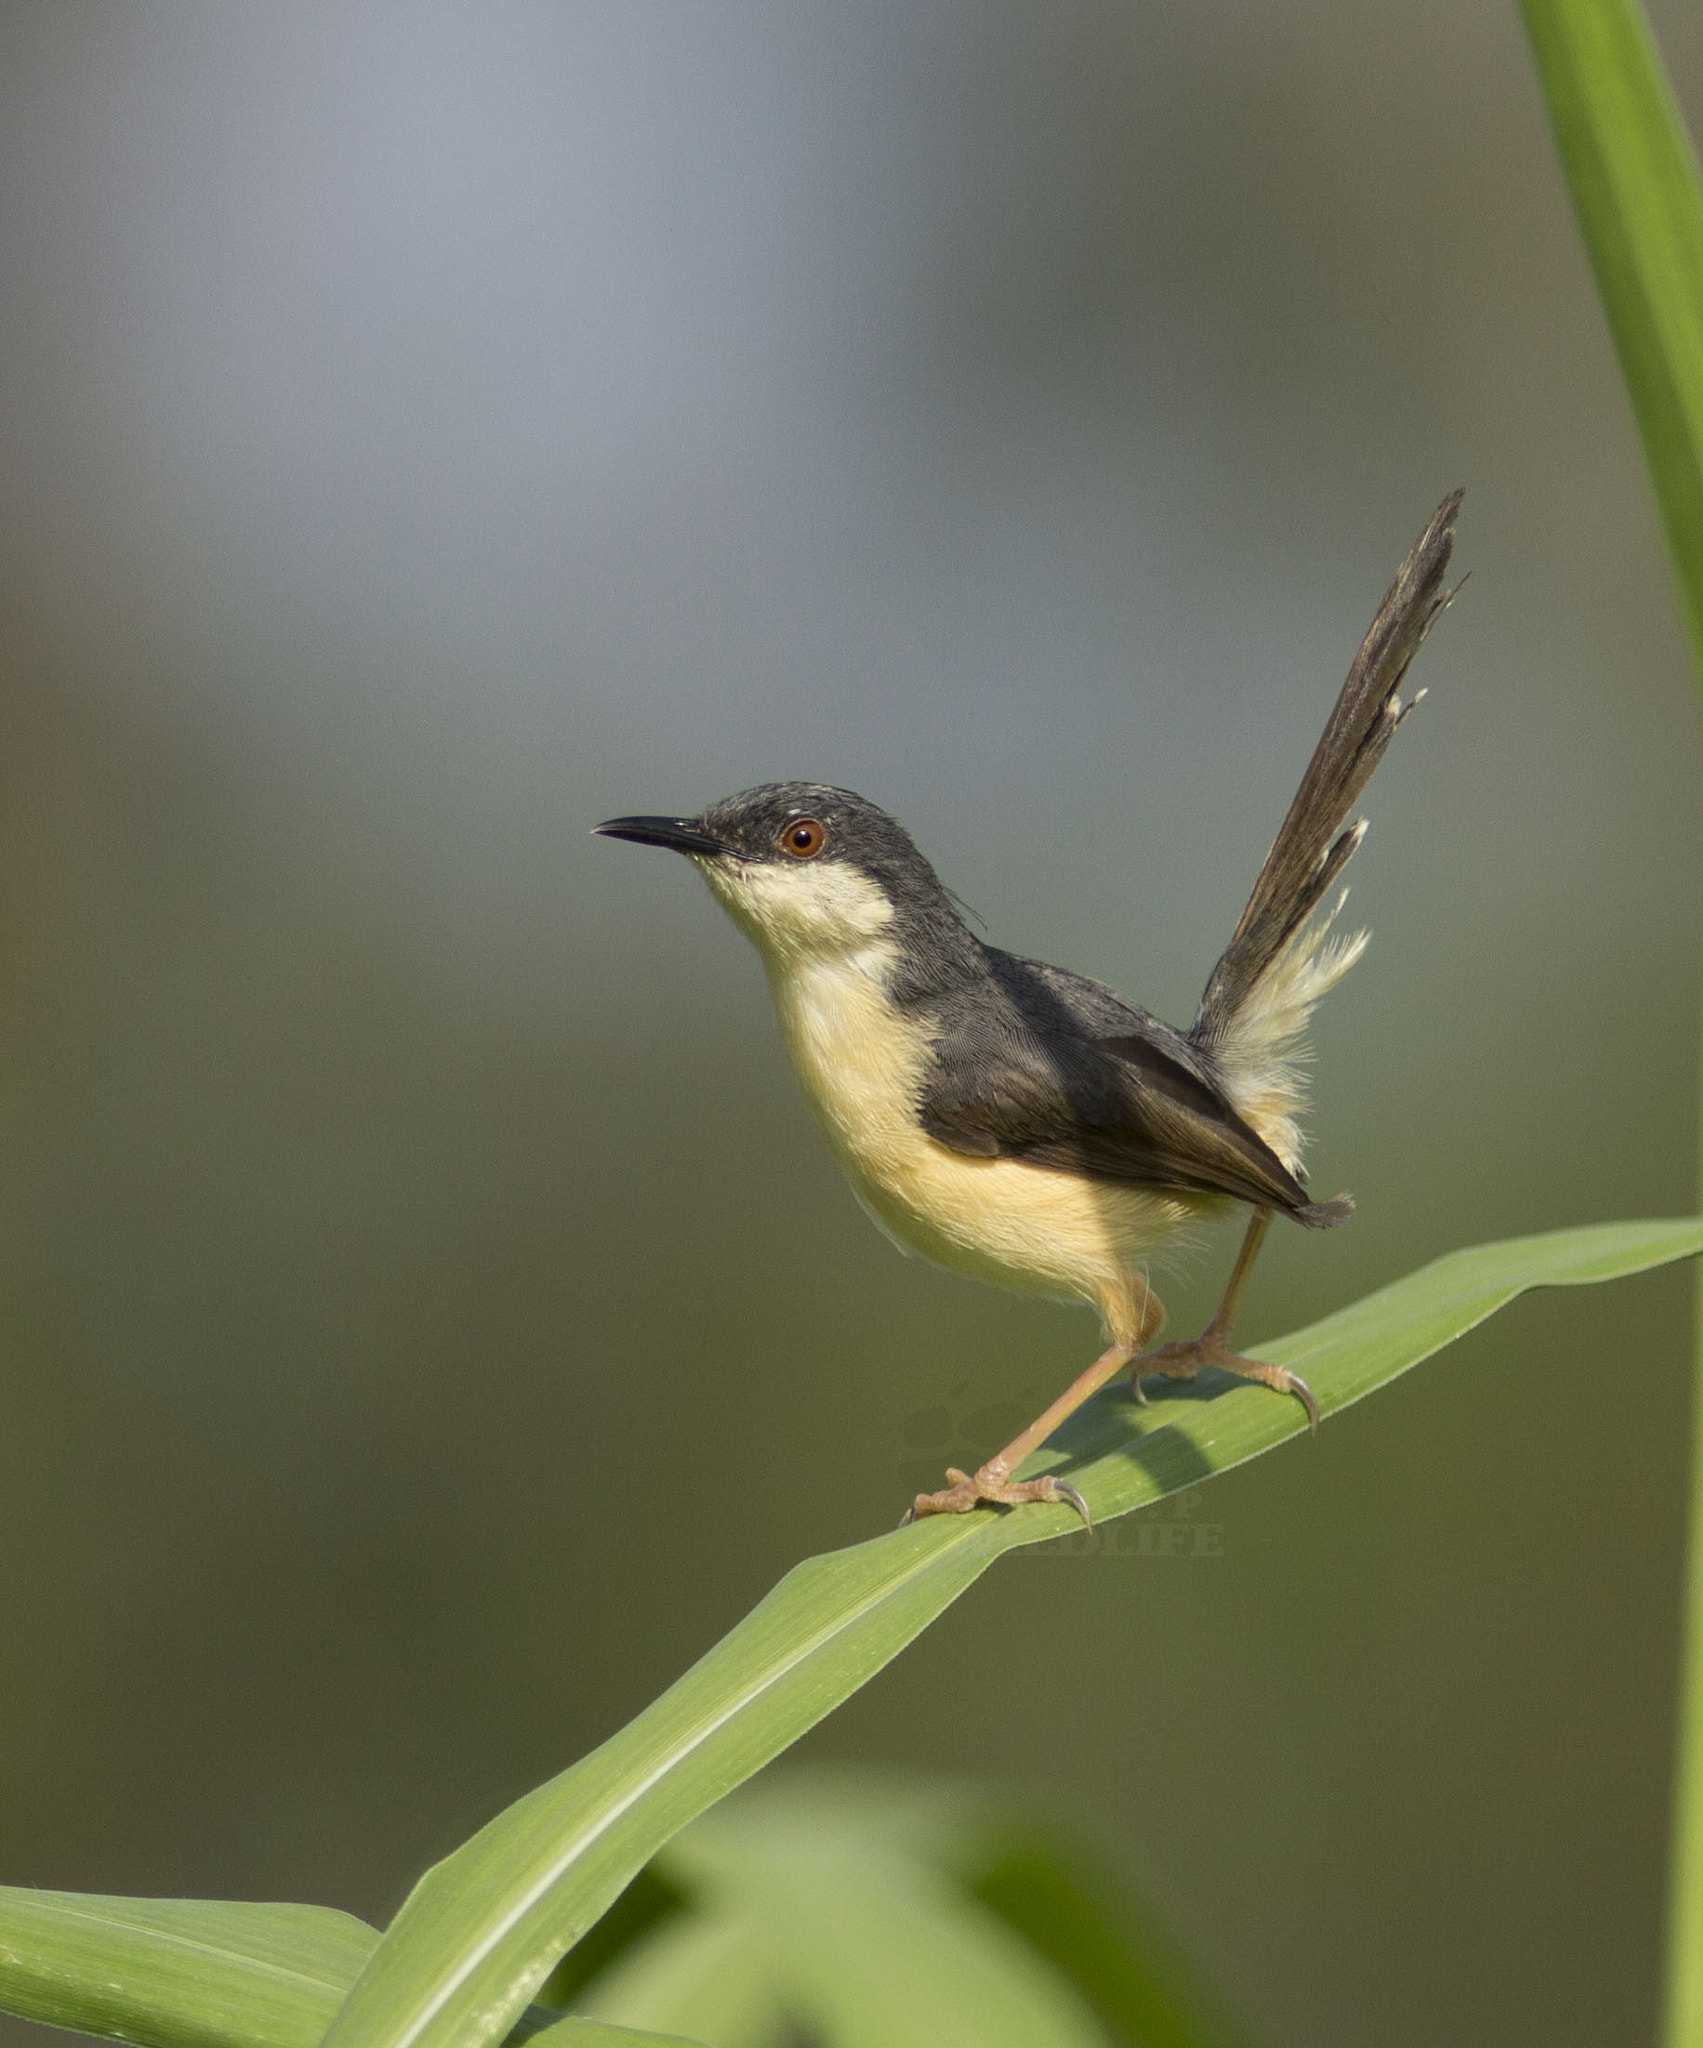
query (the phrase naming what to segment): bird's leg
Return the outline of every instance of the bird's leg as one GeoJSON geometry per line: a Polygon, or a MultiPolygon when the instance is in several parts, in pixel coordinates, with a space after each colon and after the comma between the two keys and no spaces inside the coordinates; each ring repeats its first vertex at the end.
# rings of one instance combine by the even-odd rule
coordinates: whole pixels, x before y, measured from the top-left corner
{"type": "Polygon", "coordinates": [[[948,1487],[936,1492],[919,1494],[903,1520],[908,1522],[938,1513],[964,1513],[982,1504],[1001,1505],[1063,1501],[1074,1507],[1086,1526],[1092,1528],[1090,1509],[1080,1491],[1050,1473],[1027,1481],[1013,1481],[1010,1476],[1073,1412],[1132,1361],[1148,1337],[1162,1325],[1164,1312],[1157,1296],[1140,1281],[1141,1304],[1136,1333],[1131,1340],[1115,1342],[1022,1432],[971,1476],[954,1467],[947,1470],[948,1487]]]}
{"type": "Polygon", "coordinates": [[[1312,1432],[1318,1431],[1319,1406],[1308,1384],[1290,1369],[1243,1356],[1229,1349],[1228,1340],[1243,1285],[1272,1219],[1271,1209],[1255,1208],[1238,1257],[1218,1308],[1199,1338],[1165,1345],[1135,1358],[1131,1379],[1137,1397],[1141,1399],[1140,1380],[1147,1373],[1175,1379],[1191,1378],[1204,1366],[1213,1366],[1298,1398],[1306,1411],[1312,1432]]]}

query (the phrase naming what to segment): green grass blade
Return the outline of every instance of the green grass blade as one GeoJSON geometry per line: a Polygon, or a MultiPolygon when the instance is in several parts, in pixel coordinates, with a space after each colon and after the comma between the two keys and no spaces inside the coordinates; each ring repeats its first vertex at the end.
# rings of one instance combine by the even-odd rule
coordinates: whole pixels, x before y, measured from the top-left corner
{"type": "Polygon", "coordinates": [[[313,1906],[124,1898],[0,1888],[0,2010],[67,2029],[166,2048],[315,2048],[379,1938],[376,1930],[345,1914],[313,1906]]]}
{"type": "Polygon", "coordinates": [[[1680,1612],[1679,1691],[1669,1856],[1662,2036],[1668,2048],[1698,2048],[1703,2042],[1703,1271],[1697,1273],[1694,1312],[1695,1365],[1693,1379],[1687,1554],[1680,1612]]]}
{"type": "MultiPolygon", "coordinates": [[[[0,2011],[69,2030],[153,2048],[315,2048],[379,1940],[378,1930],[347,1914],[312,1905],[118,1897],[0,1887],[0,2011]]],[[[533,2009],[516,2029],[515,2040],[532,2042],[547,2034],[552,2048],[681,2048],[680,2039],[573,2021],[565,2029],[556,2016],[533,2009]]]]}
{"type": "Polygon", "coordinates": [[[1522,8],[1555,136],[1624,374],[1655,490],[1698,675],[1703,682],[1703,191],[1696,162],[1647,24],[1633,0],[1522,0],[1522,8]]]}
{"type": "MultiPolygon", "coordinates": [[[[680,1828],[787,1747],[886,1664],[1005,1550],[1065,1534],[1075,1525],[1067,1507],[933,1519],[803,1563],[674,1686],[596,1751],[507,1810],[419,1882],[326,2035],[326,2048],[469,2048],[498,2039],[561,1954],[590,1926],[645,1861],[680,1828]]],[[[1606,1225],[1481,1247],[1447,1256],[1359,1304],[1260,1352],[1305,1368],[1327,1416],[1385,1384],[1531,1286],[1604,1281],[1703,1251],[1703,1218],[1606,1225]]],[[[1272,1448],[1304,1428],[1297,1405],[1240,1382],[1208,1375],[1140,1410],[1121,1392],[1096,1397],[1035,1463],[1067,1466],[1101,1520],[1134,1510],[1272,1448]]]]}
{"type": "MultiPolygon", "coordinates": [[[[1703,684],[1703,180],[1646,20],[1634,0],[1521,0],[1544,96],[1633,407],[1656,495],[1700,688],[1703,684]]],[[[1703,1296],[1698,1299],[1689,1549],[1682,1620],[1681,1687],[1670,1858],[1663,2038],[1674,2048],[1703,2043],[1703,1296]]]]}

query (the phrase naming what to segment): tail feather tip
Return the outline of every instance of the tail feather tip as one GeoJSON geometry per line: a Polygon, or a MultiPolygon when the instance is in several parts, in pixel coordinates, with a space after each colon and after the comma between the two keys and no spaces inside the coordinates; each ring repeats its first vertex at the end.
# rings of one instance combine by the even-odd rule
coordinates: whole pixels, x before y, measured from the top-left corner
{"type": "Polygon", "coordinates": [[[1340,1195],[1329,1200],[1308,1204],[1291,1212],[1294,1220],[1309,1229],[1327,1229],[1336,1227],[1345,1222],[1354,1214],[1355,1206],[1352,1196],[1340,1195]]]}

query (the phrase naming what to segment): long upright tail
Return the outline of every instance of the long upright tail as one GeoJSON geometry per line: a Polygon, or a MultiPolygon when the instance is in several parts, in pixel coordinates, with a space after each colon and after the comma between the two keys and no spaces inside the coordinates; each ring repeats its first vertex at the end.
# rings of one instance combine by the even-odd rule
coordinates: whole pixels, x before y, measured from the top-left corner
{"type": "Polygon", "coordinates": [[[1343,830],[1344,821],[1416,698],[1403,705],[1396,694],[1433,623],[1456,593],[1444,585],[1461,491],[1445,498],[1406,557],[1363,640],[1317,747],[1228,946],[1209,978],[1190,1036],[1218,1070],[1236,1108],[1294,1171],[1303,1142],[1296,1120],[1302,1090],[1293,1065],[1311,1008],[1364,950],[1365,933],[1345,941],[1327,937],[1340,901],[1325,918],[1308,925],[1366,832],[1364,819],[1343,830]]]}

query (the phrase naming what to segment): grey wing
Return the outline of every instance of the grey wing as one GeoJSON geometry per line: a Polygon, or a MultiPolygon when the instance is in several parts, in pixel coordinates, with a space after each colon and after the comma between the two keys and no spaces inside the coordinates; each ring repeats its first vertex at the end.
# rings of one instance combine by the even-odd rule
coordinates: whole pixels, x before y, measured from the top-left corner
{"type": "Polygon", "coordinates": [[[1307,1193],[1215,1088],[1203,1059],[1184,1037],[1100,986],[1033,963],[994,956],[1000,996],[945,1015],[918,1106],[922,1125],[938,1141],[974,1157],[1012,1157],[1109,1181],[1183,1191],[1220,1194],[1296,1213],[1308,1208],[1307,1193]]]}

